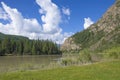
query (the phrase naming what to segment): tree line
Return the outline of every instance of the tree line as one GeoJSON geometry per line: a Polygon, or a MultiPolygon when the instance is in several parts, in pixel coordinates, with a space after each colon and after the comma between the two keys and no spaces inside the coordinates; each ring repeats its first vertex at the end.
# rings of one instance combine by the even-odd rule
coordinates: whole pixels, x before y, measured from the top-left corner
{"type": "Polygon", "coordinates": [[[0,55],[50,55],[54,54],[52,55],[59,54],[61,53],[57,44],[51,41],[47,40],[35,40],[23,39],[17,40],[6,37],[6,38],[0,40],[0,55]]]}

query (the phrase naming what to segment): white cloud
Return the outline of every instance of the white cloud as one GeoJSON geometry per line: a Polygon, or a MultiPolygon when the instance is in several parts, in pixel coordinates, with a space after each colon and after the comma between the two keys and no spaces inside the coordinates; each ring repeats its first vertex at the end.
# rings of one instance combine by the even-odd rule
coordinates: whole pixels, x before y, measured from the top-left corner
{"type": "MultiPolygon", "coordinates": [[[[14,9],[16,8],[12,9],[4,3],[2,2],[1,1],[2,6],[6,13],[8,15],[6,19],[10,19],[11,22],[10,23],[5,25],[1,23],[0,26],[0,32],[6,33],[9,34],[23,35],[23,36],[27,33],[28,34],[29,33],[36,32],[34,33],[40,32],[41,28],[41,27],[37,20],[35,19],[29,19],[23,18],[22,14],[16,9],[14,9]]],[[[27,37],[29,37],[28,35],[27,37]]]]}
{"type": "Polygon", "coordinates": [[[94,22],[90,19],[92,18],[87,17],[89,18],[84,18],[84,29],[88,29],[86,28],[90,27],[90,24],[91,26],[94,22]]]}
{"type": "Polygon", "coordinates": [[[71,12],[70,14],[70,9],[68,8],[63,7],[62,10],[65,15],[70,16],[71,12]]]}
{"type": "Polygon", "coordinates": [[[59,28],[59,24],[61,20],[61,17],[60,12],[56,4],[52,3],[52,1],[50,0],[36,0],[36,3],[42,8],[38,11],[41,11],[39,12],[43,14],[42,15],[41,19],[44,23],[43,25],[42,23],[43,29],[43,30],[45,33],[49,33],[53,34],[57,32],[61,32],[61,29],[59,28]]]}
{"type": "Polygon", "coordinates": [[[74,33],[63,33],[62,35],[62,30],[59,26],[60,22],[61,22],[61,18],[60,11],[57,5],[55,4],[50,0],[36,0],[36,3],[42,8],[40,9],[39,10],[40,14],[42,14],[41,19],[43,23],[44,24],[40,24],[37,20],[36,18],[28,19],[23,17],[23,15],[15,8],[11,8],[8,6],[3,2],[1,2],[2,6],[2,8],[0,8],[0,19],[6,20],[10,22],[5,24],[4,24],[0,22],[0,32],[7,34],[18,35],[20,35],[28,37],[31,39],[49,39],[57,42],[58,43],[63,43],[64,40],[68,37],[72,35],[74,33]]]}

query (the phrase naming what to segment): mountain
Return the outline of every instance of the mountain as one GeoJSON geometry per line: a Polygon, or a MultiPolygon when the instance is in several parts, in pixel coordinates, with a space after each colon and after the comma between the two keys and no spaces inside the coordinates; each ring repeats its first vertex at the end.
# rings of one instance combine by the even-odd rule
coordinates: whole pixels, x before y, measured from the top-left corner
{"type": "Polygon", "coordinates": [[[23,40],[21,39],[28,40],[28,38],[26,37],[13,35],[9,35],[1,33],[0,34],[0,40],[6,38],[7,37],[11,39],[18,40],[23,40]]]}
{"type": "Polygon", "coordinates": [[[116,1],[106,12],[96,23],[92,25],[88,28],[87,29],[77,33],[65,40],[64,44],[61,46],[61,50],[64,51],[76,51],[76,50],[78,51],[86,49],[88,49],[92,51],[103,51],[107,49],[109,49],[113,47],[119,47],[120,49],[120,0],[116,0],[116,1]]]}

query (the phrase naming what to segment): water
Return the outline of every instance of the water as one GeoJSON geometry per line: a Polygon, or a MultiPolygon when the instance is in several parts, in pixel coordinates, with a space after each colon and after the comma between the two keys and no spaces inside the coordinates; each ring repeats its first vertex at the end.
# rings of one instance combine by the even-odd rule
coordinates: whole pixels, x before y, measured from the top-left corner
{"type": "Polygon", "coordinates": [[[50,64],[52,62],[57,62],[57,60],[62,56],[58,55],[50,56],[45,56],[41,55],[43,56],[0,56],[0,72],[5,72],[14,70],[25,69],[23,70],[30,68],[31,69],[43,67],[43,65],[46,66],[50,64]]]}

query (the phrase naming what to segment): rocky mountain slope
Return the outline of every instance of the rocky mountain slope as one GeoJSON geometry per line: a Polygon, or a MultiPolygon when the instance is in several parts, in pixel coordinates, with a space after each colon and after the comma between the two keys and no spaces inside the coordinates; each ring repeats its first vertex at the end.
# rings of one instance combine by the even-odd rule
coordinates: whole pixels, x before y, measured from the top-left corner
{"type": "Polygon", "coordinates": [[[120,0],[116,0],[116,1],[107,11],[102,17],[102,18],[98,20],[95,24],[92,25],[87,29],[83,31],[77,33],[67,39],[66,40],[62,46],[61,45],[61,50],[63,51],[67,51],[74,50],[74,51],[78,50],[82,50],[87,48],[88,49],[94,51],[102,51],[106,49],[110,48],[114,46],[120,46],[120,0]]]}

